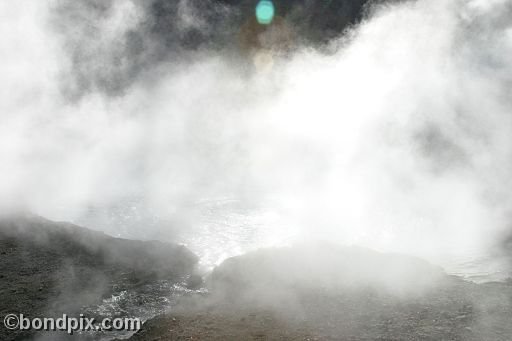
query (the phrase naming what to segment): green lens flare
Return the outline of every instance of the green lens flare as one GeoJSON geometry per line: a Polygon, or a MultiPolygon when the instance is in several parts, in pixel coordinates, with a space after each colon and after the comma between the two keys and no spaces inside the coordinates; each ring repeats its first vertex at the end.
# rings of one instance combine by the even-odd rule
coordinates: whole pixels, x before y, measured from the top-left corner
{"type": "Polygon", "coordinates": [[[256,16],[258,23],[263,25],[267,25],[271,23],[273,19],[275,11],[273,2],[269,0],[262,0],[257,4],[256,9],[256,16]]]}

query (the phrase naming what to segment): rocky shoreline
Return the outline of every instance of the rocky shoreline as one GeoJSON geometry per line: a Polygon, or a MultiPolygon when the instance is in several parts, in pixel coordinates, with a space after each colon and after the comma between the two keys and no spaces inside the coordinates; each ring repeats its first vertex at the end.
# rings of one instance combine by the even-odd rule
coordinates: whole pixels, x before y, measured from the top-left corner
{"type": "MultiPolygon", "coordinates": [[[[70,316],[77,315],[83,312],[84,307],[100,303],[105,298],[117,293],[140,290],[149,283],[161,280],[177,283],[185,283],[194,271],[198,258],[183,246],[155,241],[135,241],[111,237],[102,233],[66,223],[57,223],[29,214],[18,214],[0,217],[0,315],[4,316],[11,313],[22,314],[31,317],[58,317],[65,313],[70,316]]],[[[0,333],[0,340],[21,340],[37,337],[35,332],[8,331],[2,326],[0,333]]],[[[65,338],[62,332],[48,336],[50,340],[65,338]]],[[[42,337],[48,333],[42,333],[42,337]]]]}
{"type": "MultiPolygon", "coordinates": [[[[442,269],[417,258],[393,254],[386,254],[355,247],[343,247],[327,243],[311,243],[284,248],[264,249],[227,259],[202,281],[196,272],[198,257],[183,246],[155,241],[136,241],[117,238],[70,224],[53,222],[30,214],[0,217],[0,314],[23,313],[27,316],[54,316],[84,313],[99,317],[85,308],[118,293],[132,293],[125,299],[138,301],[141,307],[151,305],[151,295],[156,295],[155,291],[143,292],[159,283],[174,284],[201,290],[184,290],[166,312],[148,320],[139,331],[131,336],[130,340],[453,340],[509,340],[512,333],[512,283],[496,283],[476,284],[444,273],[442,269]]],[[[0,328],[0,340],[64,340],[70,337],[62,333],[15,332],[0,328]]],[[[104,335],[73,335],[73,339],[105,339],[104,335]]],[[[169,295],[169,286],[162,286],[160,295],[169,295]]]]}
{"type": "Polygon", "coordinates": [[[136,341],[147,340],[405,340],[510,340],[512,333],[512,285],[508,283],[475,284],[444,273],[438,268],[418,259],[406,256],[383,254],[359,248],[346,248],[325,244],[296,246],[292,248],[262,250],[227,260],[210,275],[207,282],[210,291],[207,297],[188,297],[170,312],[150,320],[130,340],[136,341]]]}

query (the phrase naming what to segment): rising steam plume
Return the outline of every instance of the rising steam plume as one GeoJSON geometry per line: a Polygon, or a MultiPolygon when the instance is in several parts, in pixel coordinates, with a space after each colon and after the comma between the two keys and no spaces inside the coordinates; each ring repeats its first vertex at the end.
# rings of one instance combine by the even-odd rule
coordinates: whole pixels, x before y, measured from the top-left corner
{"type": "MultiPolygon", "coordinates": [[[[195,217],[189,207],[204,199],[234,198],[249,206],[264,206],[280,217],[274,229],[290,226],[300,235],[366,245],[389,250],[433,255],[442,250],[495,248],[509,238],[512,108],[509,92],[512,79],[512,2],[505,0],[430,0],[382,2],[332,1],[339,15],[320,20],[320,1],[303,1],[295,7],[283,1],[277,8],[293,32],[289,49],[259,69],[240,44],[240,29],[253,7],[252,2],[206,1],[7,1],[0,4],[1,22],[0,72],[5,86],[0,96],[0,204],[4,210],[27,209],[52,218],[77,217],[92,206],[108,206],[136,196],[156,215],[193,226],[195,217]]],[[[153,235],[166,232],[156,225],[153,235]]]]}

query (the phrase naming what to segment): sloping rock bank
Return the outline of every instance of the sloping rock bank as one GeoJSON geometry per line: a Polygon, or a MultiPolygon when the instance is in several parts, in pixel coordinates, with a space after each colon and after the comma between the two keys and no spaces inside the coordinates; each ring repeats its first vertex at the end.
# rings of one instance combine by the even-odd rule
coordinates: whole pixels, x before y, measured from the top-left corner
{"type": "Polygon", "coordinates": [[[339,247],[327,244],[317,244],[278,249],[262,250],[229,259],[215,269],[208,280],[209,294],[201,297],[189,297],[167,314],[149,321],[129,340],[385,340],[510,340],[512,336],[512,286],[506,283],[473,284],[445,274],[442,270],[416,258],[378,253],[367,249],[339,247]]]}
{"type": "MultiPolygon", "coordinates": [[[[192,252],[182,246],[155,241],[137,241],[114,238],[99,232],[65,223],[57,223],[29,214],[0,216],[0,317],[12,313],[21,313],[30,317],[48,317],[68,314],[81,313],[81,307],[98,303],[105,297],[115,291],[131,290],[153,281],[163,279],[178,282],[185,280],[193,272],[198,259],[192,252]]],[[[18,340],[33,337],[33,333],[9,331],[2,327],[0,331],[0,340],[18,340]]]]}

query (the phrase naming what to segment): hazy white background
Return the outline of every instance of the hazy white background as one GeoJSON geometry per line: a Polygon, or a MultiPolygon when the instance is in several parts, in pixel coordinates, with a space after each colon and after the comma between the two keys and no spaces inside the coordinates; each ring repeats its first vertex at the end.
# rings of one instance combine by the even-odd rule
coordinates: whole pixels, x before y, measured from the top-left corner
{"type": "MultiPolygon", "coordinates": [[[[2,0],[0,4],[0,74],[3,84],[0,94],[0,203],[3,210],[28,209],[49,218],[87,222],[112,234],[140,238],[178,239],[177,234],[190,233],[180,240],[196,245],[196,252],[216,247],[211,263],[250,247],[283,243],[293,239],[322,239],[420,255],[449,262],[495,251],[510,229],[510,174],[512,163],[512,102],[510,95],[512,80],[512,1],[502,0],[447,0],[413,1],[378,8],[361,24],[333,43],[336,53],[328,56],[304,47],[287,60],[276,61],[272,69],[248,74],[223,52],[207,52],[151,67],[119,96],[110,96],[93,87],[77,101],[65,96],[72,72],[68,49],[78,44],[89,73],[109,75],[111,67],[123,70],[122,35],[141,21],[140,2],[115,1],[115,10],[107,17],[85,19],[93,22],[94,34],[87,34],[80,25],[55,25],[58,1],[2,0]]],[[[209,26],[184,10],[183,25],[197,25],[206,31],[209,26]]]]}

